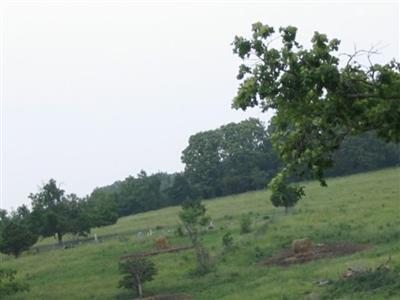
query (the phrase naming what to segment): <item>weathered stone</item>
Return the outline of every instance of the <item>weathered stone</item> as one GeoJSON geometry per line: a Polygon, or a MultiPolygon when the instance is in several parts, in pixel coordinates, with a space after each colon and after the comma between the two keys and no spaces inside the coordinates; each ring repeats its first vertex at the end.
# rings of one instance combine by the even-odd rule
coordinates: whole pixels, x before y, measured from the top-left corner
{"type": "Polygon", "coordinates": [[[292,250],[297,254],[306,253],[310,252],[313,248],[313,245],[310,239],[297,239],[292,242],[292,250]]]}

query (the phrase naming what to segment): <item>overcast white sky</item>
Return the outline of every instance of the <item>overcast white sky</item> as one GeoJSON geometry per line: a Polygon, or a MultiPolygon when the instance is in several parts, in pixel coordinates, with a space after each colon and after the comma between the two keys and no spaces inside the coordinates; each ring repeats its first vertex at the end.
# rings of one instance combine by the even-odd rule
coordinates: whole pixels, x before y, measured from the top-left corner
{"type": "Polygon", "coordinates": [[[98,186],[106,185],[136,174],[142,169],[150,173],[160,171],[175,172],[183,169],[180,159],[181,151],[186,147],[189,136],[199,131],[215,128],[223,124],[255,116],[267,121],[270,117],[255,110],[245,112],[232,110],[230,106],[238,85],[236,77],[239,61],[232,53],[231,43],[235,35],[249,35],[251,24],[259,20],[275,27],[293,25],[298,27],[300,40],[307,43],[314,31],[319,31],[342,40],[341,51],[351,52],[355,42],[358,48],[368,48],[373,44],[380,43],[382,55],[376,58],[376,62],[385,62],[399,55],[399,6],[397,2],[365,2],[319,4],[311,2],[294,3],[211,1],[201,2],[108,1],[15,1],[2,1],[1,14],[1,93],[2,97],[1,126],[1,206],[9,210],[29,201],[27,197],[30,192],[36,192],[39,185],[53,177],[68,191],[83,196],[98,186]]]}

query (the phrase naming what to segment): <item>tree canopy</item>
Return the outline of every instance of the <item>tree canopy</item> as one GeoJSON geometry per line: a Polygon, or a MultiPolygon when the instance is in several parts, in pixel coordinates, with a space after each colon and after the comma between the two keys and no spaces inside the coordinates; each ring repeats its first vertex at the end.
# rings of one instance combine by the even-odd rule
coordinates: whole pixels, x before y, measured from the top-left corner
{"type": "Polygon", "coordinates": [[[29,249],[33,245],[37,242],[38,236],[35,232],[32,223],[31,214],[27,207],[23,205],[20,207],[9,216],[3,213],[0,220],[0,252],[7,254],[11,254],[17,257],[24,251],[29,249]]]}
{"type": "MultiPolygon", "coordinates": [[[[250,107],[259,106],[263,112],[272,108],[275,112],[271,122],[275,129],[271,137],[274,147],[284,165],[271,182],[275,200],[281,196],[282,187],[293,174],[301,176],[306,175],[319,180],[325,187],[324,171],[333,165],[334,155],[346,137],[350,135],[355,135],[373,130],[383,141],[399,143],[400,139],[400,64],[394,60],[384,65],[372,63],[373,50],[344,54],[345,61],[341,60],[338,52],[340,43],[339,39],[330,39],[324,34],[315,32],[311,40],[311,47],[307,49],[297,41],[297,28],[292,26],[279,28],[277,37],[273,27],[256,22],[252,27],[252,38],[234,37],[233,50],[243,61],[239,68],[238,78],[241,82],[236,96],[233,101],[233,108],[245,110],[250,107]],[[369,64],[363,65],[358,59],[360,55],[365,55],[369,64]]],[[[294,187],[293,193],[299,197],[303,194],[301,187],[294,187]]]]}
{"type": "Polygon", "coordinates": [[[230,123],[214,130],[200,132],[191,136],[189,140],[189,145],[182,151],[182,162],[185,163],[185,174],[189,183],[193,190],[194,197],[201,198],[209,198],[217,196],[233,194],[239,193],[251,190],[259,189],[265,186],[265,182],[274,175],[279,164],[276,156],[272,149],[268,133],[265,128],[264,124],[258,119],[251,118],[238,123],[230,123]]]}
{"type": "Polygon", "coordinates": [[[33,225],[39,235],[44,237],[55,236],[61,244],[63,236],[67,233],[86,235],[90,230],[91,224],[84,208],[84,202],[75,195],[73,194],[65,195],[65,191],[58,187],[55,180],[52,179],[40,188],[39,192],[30,195],[29,197],[32,201],[32,219],[33,225]]]}

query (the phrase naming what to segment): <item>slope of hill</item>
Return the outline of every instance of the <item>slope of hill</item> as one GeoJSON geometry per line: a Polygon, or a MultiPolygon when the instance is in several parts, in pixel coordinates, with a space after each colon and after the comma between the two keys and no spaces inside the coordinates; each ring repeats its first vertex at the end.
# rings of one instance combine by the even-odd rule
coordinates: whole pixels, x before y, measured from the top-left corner
{"type": "MultiPolygon", "coordinates": [[[[154,281],[145,284],[145,294],[189,293],[196,299],[316,299],[328,287],[318,287],[315,282],[322,279],[336,280],[348,267],[361,268],[374,267],[386,261],[390,254],[393,265],[400,265],[400,167],[380,171],[329,179],[327,188],[322,188],[315,182],[305,182],[307,196],[285,216],[283,209],[274,208],[270,203],[268,191],[253,192],[206,201],[206,206],[215,226],[204,237],[205,244],[218,259],[216,271],[201,277],[192,276],[190,272],[194,267],[194,254],[190,251],[159,255],[152,258],[159,271],[154,281]],[[260,261],[289,246],[293,239],[308,237],[316,243],[339,242],[363,243],[371,245],[370,249],[351,255],[313,261],[306,264],[298,264],[287,267],[258,265],[260,261]],[[232,232],[237,250],[222,256],[221,238],[228,231],[232,232]],[[251,215],[253,232],[240,235],[240,219],[245,214],[251,215]]],[[[185,238],[176,236],[173,229],[177,225],[179,206],[122,218],[115,225],[94,229],[98,235],[154,228],[158,228],[151,237],[141,234],[126,235],[96,243],[83,244],[70,249],[53,251],[36,254],[26,254],[18,259],[2,257],[2,266],[17,269],[20,277],[25,279],[32,286],[29,294],[18,294],[8,299],[60,299],[132,299],[131,293],[117,288],[120,277],[118,270],[119,257],[127,253],[152,250],[154,238],[161,234],[168,235],[173,245],[183,245],[188,243],[185,238]]],[[[390,286],[371,293],[348,294],[339,299],[400,299],[400,295],[391,294],[390,286]]]]}

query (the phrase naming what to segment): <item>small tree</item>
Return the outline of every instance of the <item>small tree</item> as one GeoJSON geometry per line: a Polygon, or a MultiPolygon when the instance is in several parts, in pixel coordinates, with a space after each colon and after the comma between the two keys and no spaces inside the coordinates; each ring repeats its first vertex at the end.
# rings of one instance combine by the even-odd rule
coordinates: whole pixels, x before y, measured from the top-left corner
{"type": "Polygon", "coordinates": [[[1,223],[0,240],[0,252],[7,254],[11,254],[17,257],[24,251],[29,249],[33,245],[37,242],[38,236],[32,229],[30,217],[30,213],[26,206],[21,206],[16,211],[12,213],[9,218],[5,213],[2,217],[1,223]]]}
{"type": "Polygon", "coordinates": [[[32,232],[26,225],[20,222],[13,220],[11,220],[4,228],[1,234],[1,239],[2,241],[0,245],[0,252],[7,254],[11,254],[17,257],[24,251],[29,249],[33,245],[37,242],[37,235],[32,232]]]}
{"type": "Polygon", "coordinates": [[[240,227],[240,233],[243,234],[250,233],[251,231],[251,219],[249,215],[245,215],[241,218],[240,227]]]}
{"type": "Polygon", "coordinates": [[[142,284],[147,281],[151,281],[157,273],[154,263],[147,259],[143,257],[132,257],[124,261],[120,262],[119,267],[120,272],[125,275],[119,282],[119,287],[130,289],[134,289],[138,297],[142,298],[143,294],[142,284]]]}
{"type": "Polygon", "coordinates": [[[227,232],[223,235],[222,240],[223,250],[225,251],[229,251],[233,249],[233,237],[231,233],[232,232],[227,232]]]}
{"type": "Polygon", "coordinates": [[[62,244],[64,235],[68,233],[83,235],[85,235],[90,232],[90,219],[85,210],[85,202],[73,194],[65,195],[65,191],[59,188],[55,180],[51,178],[48,183],[41,187],[38,193],[29,195],[29,197],[32,201],[32,222],[37,233],[42,236],[45,237],[55,236],[60,244],[62,244]]]}
{"type": "Polygon", "coordinates": [[[208,250],[204,246],[201,239],[201,229],[205,227],[209,222],[210,218],[206,214],[206,209],[204,205],[198,200],[191,200],[183,203],[182,206],[182,210],[179,214],[179,216],[195,250],[198,266],[197,270],[199,274],[205,274],[211,270],[211,259],[208,250]]]}
{"type": "Polygon", "coordinates": [[[6,296],[9,296],[15,294],[19,292],[28,291],[30,287],[26,284],[22,282],[17,281],[15,277],[16,273],[18,273],[14,270],[6,269],[0,269],[0,299],[2,299],[6,296]]]}
{"type": "Polygon", "coordinates": [[[290,186],[284,183],[281,179],[280,181],[279,176],[271,181],[270,186],[272,190],[271,200],[272,204],[276,207],[285,207],[285,214],[287,214],[289,207],[294,207],[297,202],[304,194],[303,187],[295,186],[290,186]]]}

